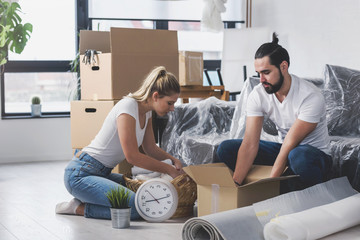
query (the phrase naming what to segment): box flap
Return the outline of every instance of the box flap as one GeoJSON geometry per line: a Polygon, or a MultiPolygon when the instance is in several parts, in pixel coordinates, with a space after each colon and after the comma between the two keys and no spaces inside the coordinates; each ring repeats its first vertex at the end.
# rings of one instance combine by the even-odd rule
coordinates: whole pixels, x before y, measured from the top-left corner
{"type": "Polygon", "coordinates": [[[202,185],[206,185],[217,184],[221,186],[228,187],[236,187],[232,177],[233,174],[231,170],[223,163],[214,163],[216,164],[211,164],[191,165],[183,168],[183,169],[197,184],[202,185]]]}
{"type": "Polygon", "coordinates": [[[178,58],[178,44],[177,33],[176,31],[162,30],[141,29],[119,28],[113,28],[113,26],[110,30],[111,40],[111,53],[117,55],[126,53],[130,53],[133,55],[137,53],[140,55],[146,55],[150,54],[154,55],[176,55],[176,58],[178,58]]]}
{"type": "Polygon", "coordinates": [[[103,53],[110,53],[111,49],[110,48],[110,32],[100,31],[99,31],[80,30],[80,44],[79,48],[80,54],[84,54],[84,52],[88,49],[92,49],[100,51],[103,53]]]}
{"type": "Polygon", "coordinates": [[[297,177],[299,177],[299,175],[290,175],[288,176],[282,176],[274,178],[266,178],[251,182],[248,183],[241,186],[239,186],[241,187],[239,188],[244,187],[252,185],[264,183],[269,182],[279,181],[292,178],[297,177]]]}
{"type": "Polygon", "coordinates": [[[259,179],[269,178],[271,173],[272,167],[272,166],[253,165],[249,171],[246,177],[243,182],[245,184],[256,181],[261,180],[259,179]]]}

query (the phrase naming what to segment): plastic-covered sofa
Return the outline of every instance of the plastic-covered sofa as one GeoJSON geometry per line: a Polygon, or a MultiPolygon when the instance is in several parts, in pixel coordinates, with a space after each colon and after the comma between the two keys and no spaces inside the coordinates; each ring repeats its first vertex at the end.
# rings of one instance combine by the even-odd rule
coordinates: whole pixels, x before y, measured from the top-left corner
{"type": "MultiPolygon", "coordinates": [[[[246,100],[253,87],[260,82],[258,78],[249,78],[245,83],[237,102],[226,102],[212,97],[198,102],[176,106],[175,111],[169,114],[167,123],[162,135],[161,147],[168,152],[182,161],[185,166],[216,162],[216,148],[223,140],[243,137],[245,128],[245,112],[246,100]]],[[[333,161],[332,177],[347,176],[353,187],[360,191],[360,71],[338,66],[326,65],[324,79],[306,79],[319,87],[325,97],[327,108],[327,117],[333,161]]],[[[270,120],[265,119],[261,136],[262,140],[278,141],[277,131],[274,124],[270,120]]]]}

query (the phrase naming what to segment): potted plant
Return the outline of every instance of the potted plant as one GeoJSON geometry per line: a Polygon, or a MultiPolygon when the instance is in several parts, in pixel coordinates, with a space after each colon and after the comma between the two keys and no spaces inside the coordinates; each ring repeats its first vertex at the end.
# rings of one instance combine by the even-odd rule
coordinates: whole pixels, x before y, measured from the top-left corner
{"type": "Polygon", "coordinates": [[[41,101],[40,97],[36,96],[33,96],[31,100],[31,116],[34,117],[40,117],[41,115],[41,101]]]}
{"type": "Polygon", "coordinates": [[[130,225],[130,217],[131,209],[129,206],[130,196],[129,191],[128,191],[123,187],[118,186],[120,187],[109,190],[106,194],[111,206],[110,211],[111,211],[112,227],[115,228],[128,228],[130,225]]]}
{"type": "Polygon", "coordinates": [[[33,28],[32,24],[28,23],[22,24],[22,20],[19,13],[22,13],[20,5],[16,1],[4,0],[0,0],[0,64],[3,70],[3,65],[7,62],[8,56],[8,50],[15,53],[20,54],[24,49],[26,44],[30,37],[30,33],[32,33],[33,28]]]}

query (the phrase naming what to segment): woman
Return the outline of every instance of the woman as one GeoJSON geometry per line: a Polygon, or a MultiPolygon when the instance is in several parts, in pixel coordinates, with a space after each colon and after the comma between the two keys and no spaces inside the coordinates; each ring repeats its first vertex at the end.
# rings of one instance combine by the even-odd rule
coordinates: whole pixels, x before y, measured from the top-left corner
{"type": "MultiPolygon", "coordinates": [[[[130,164],[153,171],[165,173],[174,178],[184,173],[181,162],[164,151],[156,145],[151,121],[152,111],[163,117],[170,111],[174,111],[174,105],[179,96],[180,86],[175,76],[167,71],[164,67],[157,67],[149,73],[139,90],[125,97],[115,105],[106,118],[100,131],[91,143],[81,151],[76,153],[72,160],[65,169],[64,180],[67,189],[75,198],[70,201],[57,204],[55,213],[62,214],[74,214],[92,218],[110,219],[110,204],[105,194],[111,189],[119,186],[124,187],[124,181],[121,174],[111,173],[114,167],[126,158],[130,164]],[[170,158],[174,166],[158,161],[170,158]],[[146,154],[139,152],[140,145],[146,154]]],[[[135,193],[130,190],[131,220],[139,218],[134,203],[135,193]]]]}

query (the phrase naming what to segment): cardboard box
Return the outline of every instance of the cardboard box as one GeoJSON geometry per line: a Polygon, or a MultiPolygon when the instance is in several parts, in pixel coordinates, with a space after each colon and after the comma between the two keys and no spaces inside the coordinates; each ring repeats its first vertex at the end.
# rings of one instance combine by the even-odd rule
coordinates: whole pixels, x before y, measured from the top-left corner
{"type": "Polygon", "coordinates": [[[274,197],[279,195],[280,187],[280,180],[288,179],[295,176],[287,176],[275,178],[269,178],[272,166],[253,166],[249,172],[242,186],[237,186],[232,179],[233,173],[224,163],[215,163],[213,164],[193,165],[184,167],[184,171],[197,183],[198,209],[198,216],[202,216],[214,213],[247,206],[259,201],[274,197]]]}
{"type": "Polygon", "coordinates": [[[94,138],[100,130],[105,119],[108,114],[113,107],[118,101],[115,100],[111,101],[71,101],[71,108],[70,112],[71,116],[71,142],[72,148],[77,149],[81,149],[89,144],[94,138]]]}
{"type": "Polygon", "coordinates": [[[201,52],[184,51],[180,51],[179,54],[179,82],[181,86],[198,85],[203,85],[203,53],[201,52]]]}
{"type": "Polygon", "coordinates": [[[156,66],[165,66],[167,70],[171,72],[178,78],[178,44],[177,31],[138,29],[116,28],[111,28],[110,32],[80,30],[80,66],[81,88],[81,100],[108,100],[119,99],[131,92],[137,90],[148,73],[156,66]],[[94,55],[90,64],[83,61],[85,50],[91,49],[102,52],[94,55]]]}

